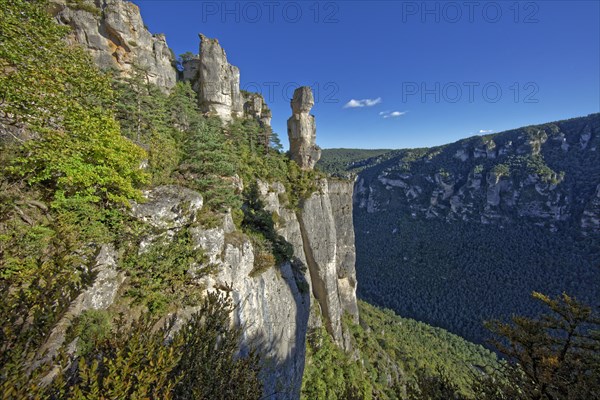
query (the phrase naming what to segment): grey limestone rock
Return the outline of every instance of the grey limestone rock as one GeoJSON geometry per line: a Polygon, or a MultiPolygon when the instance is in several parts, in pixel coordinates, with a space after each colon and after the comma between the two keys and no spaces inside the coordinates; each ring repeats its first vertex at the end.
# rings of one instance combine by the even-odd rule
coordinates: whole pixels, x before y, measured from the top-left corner
{"type": "Polygon", "coordinates": [[[67,6],[66,0],[52,0],[51,11],[59,23],[72,27],[71,41],[82,45],[89,52],[99,68],[116,70],[122,77],[130,77],[137,71],[142,72],[148,81],[167,91],[175,85],[177,76],[174,64],[174,57],[167,44],[165,36],[161,34],[152,35],[145,26],[138,6],[128,1],[120,0],[83,0],[83,6],[67,6]]]}
{"type": "Polygon", "coordinates": [[[202,111],[208,113],[216,115],[224,121],[229,122],[234,117],[241,117],[243,114],[243,104],[240,89],[240,73],[238,68],[228,63],[225,51],[220,45],[218,39],[212,39],[200,34],[199,72],[198,79],[199,104],[202,111]]]}
{"type": "Polygon", "coordinates": [[[321,154],[321,150],[316,144],[316,130],[315,117],[309,113],[314,104],[314,99],[310,87],[304,86],[295,90],[291,104],[293,114],[287,121],[291,158],[299,164],[302,169],[311,170],[320,158],[321,154]]]}

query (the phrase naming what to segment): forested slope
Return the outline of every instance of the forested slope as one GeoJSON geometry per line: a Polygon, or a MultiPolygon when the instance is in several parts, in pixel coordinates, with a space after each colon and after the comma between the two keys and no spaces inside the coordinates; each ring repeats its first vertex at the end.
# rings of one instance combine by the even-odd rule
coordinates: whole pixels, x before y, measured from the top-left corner
{"type": "MultiPolygon", "coordinates": [[[[359,296],[376,304],[393,309],[401,315],[418,319],[444,328],[480,343],[486,338],[482,320],[519,313],[533,314],[540,311],[528,297],[535,290],[554,295],[566,292],[588,302],[597,302],[599,298],[600,268],[599,224],[600,144],[600,114],[585,117],[519,129],[492,135],[471,138],[437,148],[400,150],[364,169],[359,168],[355,188],[355,224],[357,248],[357,274],[359,281],[359,296]]],[[[353,160],[345,169],[348,174],[362,162],[353,160]]]]}

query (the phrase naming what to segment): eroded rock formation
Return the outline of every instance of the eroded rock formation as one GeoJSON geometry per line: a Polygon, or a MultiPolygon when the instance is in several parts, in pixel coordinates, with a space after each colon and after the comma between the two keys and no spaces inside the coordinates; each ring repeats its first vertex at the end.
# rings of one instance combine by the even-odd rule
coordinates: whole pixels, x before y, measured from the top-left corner
{"type": "MultiPolygon", "coordinates": [[[[296,399],[300,397],[308,329],[323,323],[338,345],[347,350],[351,349],[350,334],[344,331],[342,317],[346,312],[358,321],[356,290],[352,197],[353,182],[322,180],[318,191],[304,201],[298,211],[281,202],[287,196],[283,184],[258,182],[266,209],[277,215],[276,229],[294,248],[293,260],[257,274],[253,273],[255,256],[252,242],[235,227],[231,214],[227,213],[216,227],[203,227],[196,218],[203,205],[202,194],[179,186],[160,186],[144,192],[145,202],[132,204],[130,215],[151,228],[139,242],[139,254],[161,240],[171,240],[180,230],[188,229],[195,245],[216,268],[217,273],[198,279],[198,290],[230,290],[236,305],[233,321],[243,329],[243,347],[251,346],[259,350],[265,362],[261,373],[265,394],[274,399],[296,399]]],[[[174,86],[176,75],[172,55],[163,36],[150,34],[144,26],[137,6],[123,0],[86,0],[81,7],[67,6],[64,0],[55,0],[52,10],[57,20],[74,28],[72,39],[86,47],[100,67],[116,69],[125,77],[131,76],[137,67],[144,69],[147,80],[167,90],[174,86]]],[[[229,64],[225,53],[218,41],[201,35],[200,54],[184,60],[180,78],[191,83],[198,96],[201,109],[227,122],[235,118],[255,118],[264,126],[270,126],[271,112],[261,95],[240,90],[240,74],[238,68],[229,64]]],[[[74,317],[89,309],[108,309],[122,306],[123,285],[127,285],[124,273],[119,270],[117,253],[111,246],[104,246],[96,261],[97,279],[73,304],[67,318],[60,321],[47,344],[50,354],[65,344],[65,333],[74,317]]],[[[315,145],[316,132],[314,118],[310,113],[314,100],[309,87],[297,89],[292,102],[293,115],[288,122],[293,159],[304,169],[312,169],[320,157],[320,149],[315,145]]],[[[195,311],[193,305],[176,311],[179,323],[195,311]]]]}
{"type": "Polygon", "coordinates": [[[238,68],[228,63],[226,54],[224,50],[220,45],[218,39],[212,39],[200,34],[200,46],[198,76],[198,82],[199,104],[202,111],[216,115],[225,121],[229,121],[234,117],[241,117],[243,114],[243,103],[240,91],[240,73],[238,68]]]}
{"type": "Polygon", "coordinates": [[[292,159],[298,163],[302,169],[310,170],[314,168],[321,155],[321,150],[316,144],[316,126],[314,116],[309,113],[314,104],[314,98],[310,87],[304,86],[295,90],[291,103],[292,115],[288,120],[287,124],[288,128],[288,135],[290,143],[290,151],[292,159]]]}
{"type": "Polygon", "coordinates": [[[217,39],[212,39],[200,34],[200,45],[199,54],[185,59],[182,63],[183,70],[180,75],[181,80],[190,82],[194,91],[198,92],[199,106],[204,113],[220,117],[224,121],[228,122],[235,118],[253,118],[260,122],[262,126],[270,126],[271,118],[271,112],[262,95],[244,91],[240,89],[240,74],[239,69],[228,62],[225,50],[221,46],[217,39]]]}
{"type": "Polygon", "coordinates": [[[104,69],[111,69],[117,71],[122,77],[130,77],[137,71],[141,73],[148,82],[155,84],[165,90],[172,88],[176,82],[175,59],[167,44],[165,36],[161,34],[152,35],[145,26],[138,6],[130,2],[121,0],[85,0],[76,6],[67,4],[66,0],[52,0],[51,10],[57,21],[62,24],[72,26],[71,40],[84,46],[89,52],[98,66],[104,69]]]}

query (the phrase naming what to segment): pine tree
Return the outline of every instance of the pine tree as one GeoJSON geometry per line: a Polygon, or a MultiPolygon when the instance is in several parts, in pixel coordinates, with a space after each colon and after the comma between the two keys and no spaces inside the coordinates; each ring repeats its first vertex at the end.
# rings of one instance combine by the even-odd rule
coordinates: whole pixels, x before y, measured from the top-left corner
{"type": "Polygon", "coordinates": [[[498,376],[483,380],[478,390],[483,398],[503,398],[537,400],[600,399],[600,318],[592,309],[566,294],[554,299],[534,291],[533,297],[544,304],[551,312],[538,318],[531,318],[516,316],[512,318],[512,323],[493,321],[486,326],[499,337],[492,342],[508,359],[509,363],[498,376]]]}

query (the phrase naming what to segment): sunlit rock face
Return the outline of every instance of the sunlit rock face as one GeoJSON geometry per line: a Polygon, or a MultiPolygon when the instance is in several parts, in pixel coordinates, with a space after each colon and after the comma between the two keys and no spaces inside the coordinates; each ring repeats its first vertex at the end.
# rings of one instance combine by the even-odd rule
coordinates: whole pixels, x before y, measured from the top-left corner
{"type": "Polygon", "coordinates": [[[600,114],[594,114],[586,117],[518,129],[488,136],[468,138],[448,145],[430,149],[417,156],[418,151],[405,151],[358,174],[354,195],[357,207],[371,214],[388,213],[403,209],[413,218],[442,219],[450,222],[459,220],[498,225],[527,221],[552,231],[569,226],[578,226],[584,235],[600,233],[600,192],[595,175],[600,158],[600,114]]]}
{"type": "Polygon", "coordinates": [[[312,328],[320,323],[319,316],[315,314],[315,309],[322,316],[327,330],[338,345],[346,350],[351,350],[350,335],[343,329],[342,318],[345,313],[349,314],[354,320],[358,322],[358,312],[356,295],[355,248],[352,201],[353,182],[344,180],[330,180],[324,179],[319,182],[319,189],[303,202],[297,214],[280,203],[279,198],[286,196],[283,185],[276,183],[272,184],[260,183],[259,188],[265,203],[265,209],[278,215],[277,233],[281,235],[293,246],[295,258],[294,263],[297,269],[304,271],[304,281],[311,295],[311,316],[308,327],[312,328]]]}
{"type": "Polygon", "coordinates": [[[315,117],[309,113],[314,104],[314,100],[311,88],[305,86],[295,90],[291,103],[292,115],[288,120],[287,124],[288,128],[288,135],[290,143],[290,152],[292,159],[298,163],[302,169],[311,170],[320,158],[321,154],[321,150],[316,144],[316,128],[315,117]]]}
{"type": "Polygon", "coordinates": [[[240,73],[238,68],[228,63],[226,54],[224,50],[220,45],[218,39],[212,39],[200,34],[200,41],[198,86],[199,102],[200,107],[203,112],[214,114],[226,122],[231,121],[233,117],[241,117],[243,114],[243,106],[242,97],[240,91],[240,73]]]}
{"type": "Polygon", "coordinates": [[[244,91],[240,88],[240,70],[228,62],[226,53],[217,39],[213,39],[200,34],[200,41],[199,54],[188,57],[183,60],[180,75],[180,79],[191,84],[192,88],[198,95],[199,107],[205,114],[217,116],[227,123],[236,118],[256,119],[263,127],[270,127],[272,114],[261,94],[244,91]]]}
{"type": "Polygon", "coordinates": [[[177,75],[175,65],[175,58],[168,46],[164,34],[151,34],[145,26],[138,6],[130,2],[121,0],[85,0],[78,6],[68,6],[64,0],[53,0],[51,4],[51,11],[59,23],[71,26],[73,30],[70,39],[74,42],[81,44],[91,55],[96,64],[103,69],[116,71],[121,77],[130,77],[139,73],[147,81],[156,85],[166,91],[175,86],[177,75]]]}

